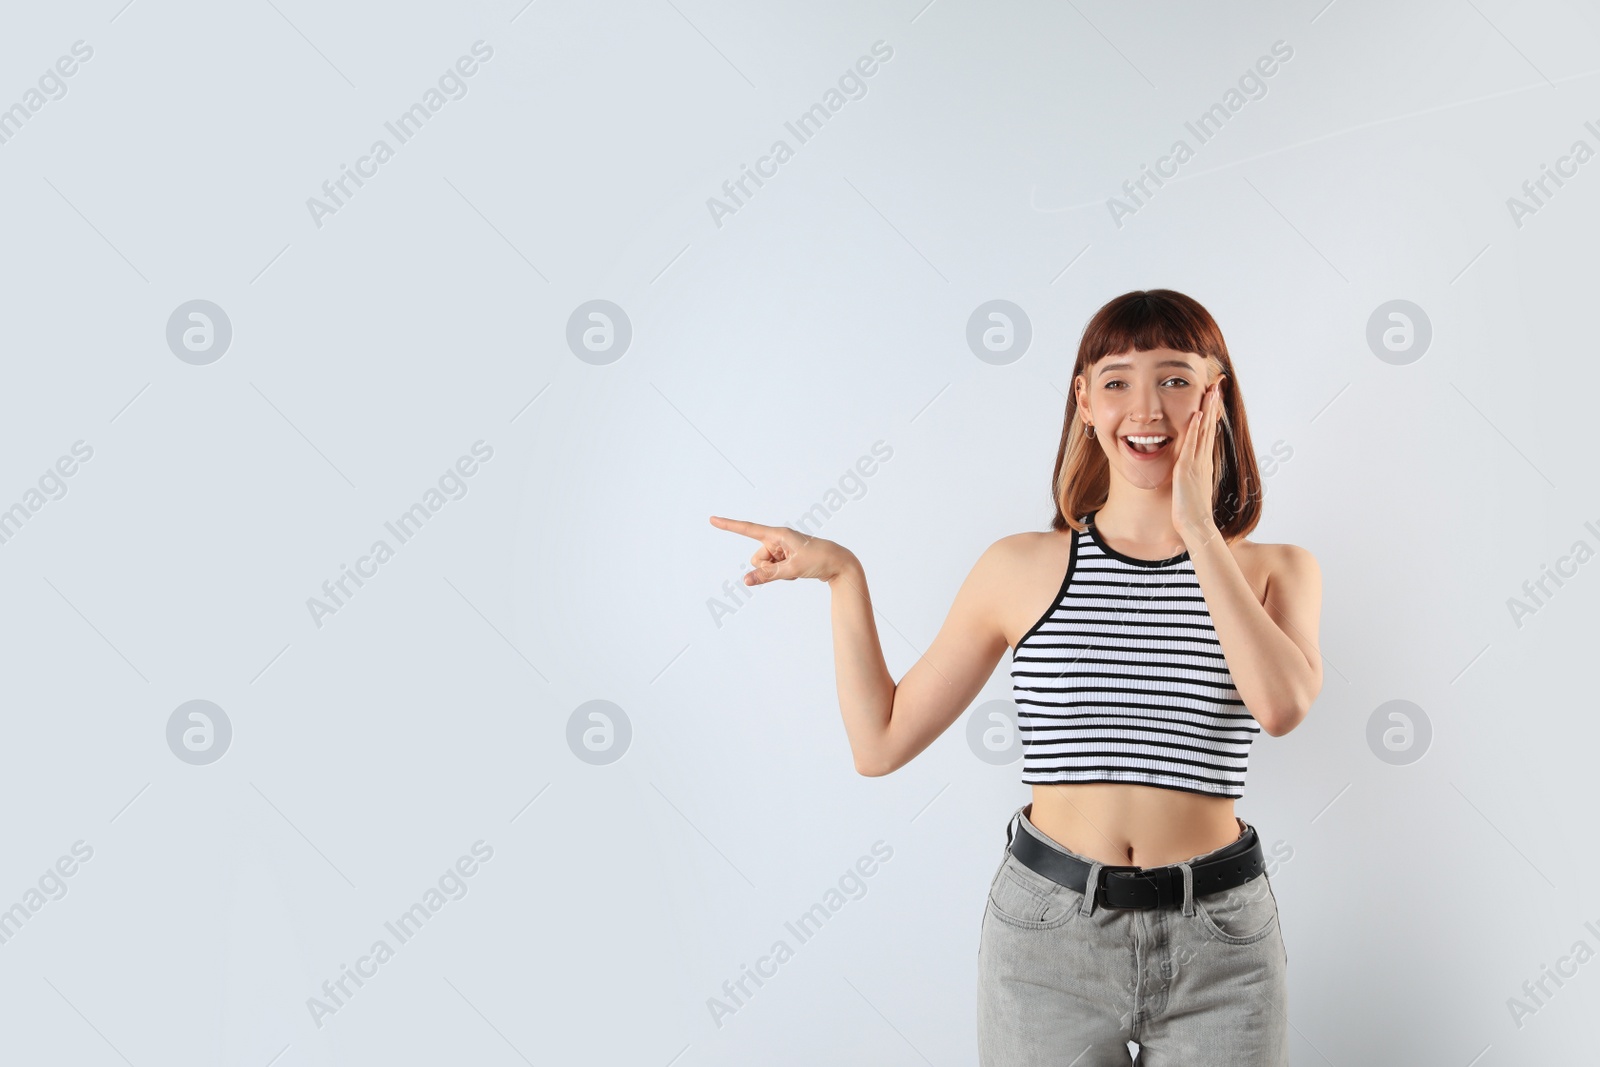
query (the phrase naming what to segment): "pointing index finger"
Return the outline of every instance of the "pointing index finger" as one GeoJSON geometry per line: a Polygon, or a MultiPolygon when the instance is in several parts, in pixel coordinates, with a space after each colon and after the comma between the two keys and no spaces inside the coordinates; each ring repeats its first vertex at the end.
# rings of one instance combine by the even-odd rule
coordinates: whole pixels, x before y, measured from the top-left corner
{"type": "Polygon", "coordinates": [[[711,523],[720,528],[759,540],[763,540],[770,528],[761,524],[713,515],[710,519],[711,523]]]}

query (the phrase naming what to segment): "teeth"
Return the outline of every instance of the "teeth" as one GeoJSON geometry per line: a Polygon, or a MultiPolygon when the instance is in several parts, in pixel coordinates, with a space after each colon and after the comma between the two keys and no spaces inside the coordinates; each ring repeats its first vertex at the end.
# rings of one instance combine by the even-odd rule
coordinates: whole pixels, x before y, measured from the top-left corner
{"type": "Polygon", "coordinates": [[[1132,450],[1141,453],[1152,453],[1169,440],[1167,436],[1151,435],[1131,435],[1124,438],[1132,450]]]}

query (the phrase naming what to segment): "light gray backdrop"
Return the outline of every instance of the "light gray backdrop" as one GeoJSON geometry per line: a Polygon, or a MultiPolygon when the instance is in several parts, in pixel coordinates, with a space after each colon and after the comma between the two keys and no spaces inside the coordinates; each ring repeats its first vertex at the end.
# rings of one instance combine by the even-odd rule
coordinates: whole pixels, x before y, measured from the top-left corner
{"type": "Polygon", "coordinates": [[[993,539],[1048,523],[1048,485],[1075,345],[1091,312],[1127,289],[1174,287],[1204,302],[1225,329],[1266,477],[1267,513],[1254,538],[1309,547],[1324,571],[1325,689],[1301,728],[1257,743],[1243,814],[1276,850],[1296,1065],[1572,1063],[1600,990],[1600,903],[1595,900],[1593,655],[1600,511],[1593,472],[1593,238],[1600,184],[1599,18],[1579,3],[1263,4],[507,2],[319,5],[299,0],[109,0],[81,5],[8,5],[0,38],[0,284],[6,372],[0,398],[0,562],[6,701],[0,864],[0,1061],[23,1064],[972,1064],[976,942],[1007,816],[1027,798],[1014,748],[1000,759],[980,739],[1009,690],[1006,659],[967,718],[892,777],[856,776],[835,699],[827,589],[816,582],[737,589],[753,544],[707,524],[710,513],[809,527],[863,559],[896,678],[927,648],[970,565],[993,539]]]}

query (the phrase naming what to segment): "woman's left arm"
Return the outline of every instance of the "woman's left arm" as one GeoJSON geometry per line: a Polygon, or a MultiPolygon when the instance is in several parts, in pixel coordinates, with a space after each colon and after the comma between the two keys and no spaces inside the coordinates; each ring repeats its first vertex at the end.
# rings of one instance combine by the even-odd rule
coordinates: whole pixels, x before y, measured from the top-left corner
{"type": "Polygon", "coordinates": [[[1213,525],[1209,534],[1195,535],[1189,553],[1233,681],[1247,708],[1270,736],[1283,736],[1303,721],[1321,688],[1324,674],[1317,644],[1321,599],[1321,572],[1311,552],[1294,545],[1261,546],[1272,553],[1263,604],[1257,599],[1226,542],[1213,525]]]}

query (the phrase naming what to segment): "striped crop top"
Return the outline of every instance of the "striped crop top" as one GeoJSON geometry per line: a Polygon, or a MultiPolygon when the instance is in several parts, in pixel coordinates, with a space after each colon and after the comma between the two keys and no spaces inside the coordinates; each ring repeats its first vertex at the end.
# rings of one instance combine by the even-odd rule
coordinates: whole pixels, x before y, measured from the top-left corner
{"type": "Polygon", "coordinates": [[[1101,540],[1091,511],[1085,518],[1087,532],[1073,531],[1068,567],[1055,602],[1015,645],[1011,670],[1022,746],[1024,783],[1127,782],[1237,799],[1242,796],[1251,742],[1260,729],[1235,688],[1188,552],[1163,560],[1143,560],[1116,553],[1101,540]]]}

